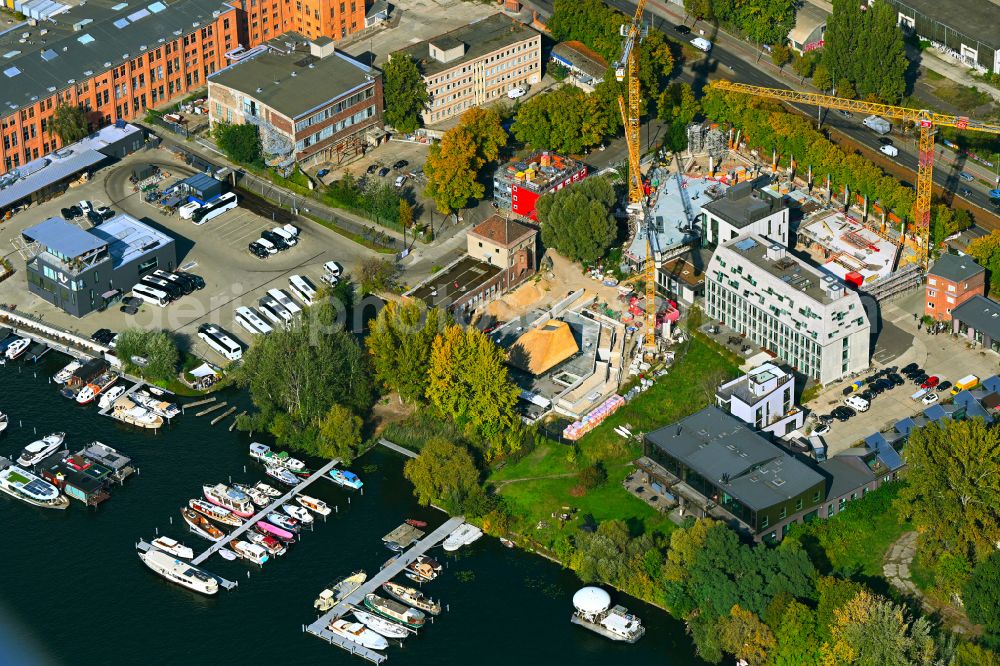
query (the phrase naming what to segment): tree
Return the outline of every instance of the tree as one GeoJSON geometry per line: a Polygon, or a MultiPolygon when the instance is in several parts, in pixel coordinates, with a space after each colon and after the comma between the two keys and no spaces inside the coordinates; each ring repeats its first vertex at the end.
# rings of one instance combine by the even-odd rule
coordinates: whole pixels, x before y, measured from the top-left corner
{"type": "Polygon", "coordinates": [[[821,91],[827,91],[831,89],[833,85],[832,79],[828,70],[824,64],[820,63],[815,66],[813,71],[812,78],[813,85],[821,91]]]}
{"type": "Polygon", "coordinates": [[[972,226],[973,220],[968,211],[961,209],[954,209],[946,205],[937,204],[932,207],[930,241],[932,248],[939,247],[947,237],[972,226]]]}
{"type": "Polygon", "coordinates": [[[793,2],[789,0],[755,0],[755,1],[738,3],[738,9],[732,20],[746,35],[752,42],[760,44],[771,44],[778,48],[784,41],[795,23],[795,11],[793,2]]]}
{"type": "Polygon", "coordinates": [[[678,152],[687,148],[687,128],[701,112],[701,107],[690,85],[684,82],[673,82],[662,92],[658,101],[658,118],[662,121],[671,123],[663,145],[673,151],[678,152]]]}
{"type": "Polygon", "coordinates": [[[993,295],[1000,290],[1000,232],[994,231],[988,235],[975,238],[968,244],[967,253],[976,259],[979,264],[988,270],[990,279],[989,294],[993,295]]]}
{"type": "Polygon", "coordinates": [[[81,140],[89,135],[90,130],[85,111],[82,107],[63,102],[58,104],[48,125],[50,134],[55,134],[64,146],[81,140]]]}
{"type": "Polygon", "coordinates": [[[619,128],[617,102],[613,108],[596,92],[590,95],[573,86],[563,86],[545,95],[535,96],[520,106],[511,129],[514,137],[534,148],[549,150],[567,154],[579,154],[588,148],[599,144],[619,128]]]}
{"type": "Polygon", "coordinates": [[[577,535],[576,548],[570,559],[570,565],[583,581],[606,583],[633,595],[644,596],[654,593],[656,580],[662,567],[662,556],[653,538],[648,534],[632,537],[627,524],[620,520],[602,521],[593,533],[581,533],[577,535]]]}
{"type": "Polygon", "coordinates": [[[487,163],[497,159],[508,138],[499,115],[495,110],[476,107],[465,112],[457,126],[445,132],[440,142],[431,146],[424,168],[428,183],[424,194],[433,200],[439,212],[446,214],[464,207],[470,199],[482,197],[485,189],[479,178],[480,171],[487,163]]]}
{"type": "Polygon", "coordinates": [[[616,197],[612,185],[604,178],[593,176],[578,183],[541,197],[535,205],[541,229],[542,243],[574,261],[593,262],[604,256],[617,237],[617,223],[611,213],[616,197]]]}
{"type": "Polygon", "coordinates": [[[775,636],[775,646],[770,655],[769,665],[777,666],[820,666],[820,643],[815,612],[805,605],[793,600],[785,606],[780,616],[772,626],[775,636]]]}
{"type": "Polygon", "coordinates": [[[751,666],[758,666],[764,663],[769,653],[775,646],[775,638],[769,627],[765,624],[753,613],[743,609],[738,605],[733,605],[729,615],[721,618],[718,623],[721,647],[727,652],[734,655],[737,659],[744,660],[751,666]]]}
{"type": "Polygon", "coordinates": [[[426,309],[415,302],[397,303],[390,300],[371,324],[370,332],[365,342],[371,357],[376,381],[383,386],[398,393],[402,400],[412,403],[422,403],[426,392],[431,349],[435,338],[448,322],[448,315],[438,308],[426,309]]]}
{"type": "Polygon", "coordinates": [[[988,649],[966,641],[963,641],[957,646],[951,666],[1000,666],[1000,655],[988,649]]]}
{"type": "Polygon", "coordinates": [[[713,4],[711,0],[684,0],[683,4],[685,12],[688,16],[698,17],[700,19],[710,20],[714,16],[713,11],[713,4]]]}
{"type": "Polygon", "coordinates": [[[226,122],[218,122],[212,130],[212,134],[218,146],[232,162],[244,164],[253,164],[259,162],[262,157],[262,146],[257,126],[250,124],[234,124],[226,122]]]}
{"type": "Polygon", "coordinates": [[[621,48],[621,40],[618,29],[627,19],[622,13],[607,6],[599,0],[554,0],[552,17],[547,25],[556,41],[579,40],[602,56],[607,62],[612,62],[619,56],[621,48]]]}
{"type": "Polygon", "coordinates": [[[589,490],[598,487],[607,481],[607,471],[602,463],[598,461],[582,469],[577,475],[578,482],[582,488],[589,490]]]}
{"type": "Polygon", "coordinates": [[[393,53],[383,67],[383,96],[386,108],[384,114],[385,121],[399,132],[406,134],[412,133],[420,126],[421,114],[428,104],[429,98],[424,80],[419,71],[416,63],[408,54],[393,53]]]}
{"type": "Polygon", "coordinates": [[[901,517],[912,521],[919,534],[919,548],[924,559],[936,558],[943,553],[954,553],[973,563],[981,561],[995,551],[995,545],[1000,539],[1000,432],[985,425],[981,418],[928,425],[911,432],[904,454],[908,468],[908,482],[901,490],[897,504],[901,517]]]}
{"type": "Polygon", "coordinates": [[[396,269],[392,261],[375,257],[367,257],[362,262],[359,272],[359,284],[361,289],[364,294],[388,291],[392,287],[396,269]]]}
{"type": "Polygon", "coordinates": [[[404,474],[414,487],[414,494],[422,505],[438,503],[451,513],[460,513],[468,500],[482,490],[479,485],[479,472],[468,450],[447,440],[440,438],[431,438],[422,448],[417,458],[407,461],[404,467],[404,474]]]}
{"type": "Polygon", "coordinates": [[[995,636],[1000,635],[1000,553],[994,552],[976,566],[970,579],[966,584],[962,592],[962,600],[969,619],[978,624],[982,625],[987,633],[995,636]]]}
{"type": "Polygon", "coordinates": [[[639,73],[641,97],[643,101],[647,99],[656,100],[666,84],[674,68],[674,61],[669,42],[662,31],[651,29],[640,45],[639,60],[639,73]]]}
{"type": "Polygon", "coordinates": [[[410,228],[413,224],[413,206],[406,200],[400,197],[399,204],[399,225],[405,229],[410,228]]]}
{"type": "Polygon", "coordinates": [[[362,419],[347,408],[341,405],[333,404],[318,424],[316,455],[326,458],[339,458],[348,463],[359,454],[362,442],[362,419]]]}
{"type": "Polygon", "coordinates": [[[888,103],[896,103],[901,99],[906,87],[905,75],[909,65],[906,57],[902,31],[897,24],[896,12],[888,2],[875,2],[870,6],[848,0],[834,0],[832,14],[828,17],[824,40],[824,65],[836,80],[839,97],[873,97],[888,103]]]}
{"type": "Polygon", "coordinates": [[[119,333],[115,345],[116,354],[123,364],[126,371],[164,385],[172,380],[176,379],[180,357],[177,345],[174,339],[166,330],[147,330],[135,328],[128,328],[119,333]]]}
{"type": "Polygon", "coordinates": [[[783,45],[777,45],[772,47],[771,58],[773,64],[781,68],[792,60],[792,54],[789,48],[783,45]]]}
{"type": "Polygon", "coordinates": [[[850,663],[862,666],[910,666],[917,664],[931,666],[937,659],[937,647],[930,633],[930,622],[922,617],[913,621],[904,607],[867,591],[862,591],[835,612],[834,622],[831,628],[832,641],[823,645],[823,652],[826,663],[850,663]]]}
{"type": "Polygon", "coordinates": [[[520,390],[511,382],[505,362],[505,354],[490,338],[475,328],[463,329],[459,326],[453,325],[446,328],[436,337],[432,346],[426,395],[431,405],[442,415],[448,417],[467,430],[482,448],[488,462],[520,447],[519,419],[515,411],[520,390]]]}
{"type": "Polygon", "coordinates": [[[837,80],[837,85],[835,90],[836,96],[848,99],[855,99],[858,95],[851,81],[845,77],[843,77],[837,80]]]}

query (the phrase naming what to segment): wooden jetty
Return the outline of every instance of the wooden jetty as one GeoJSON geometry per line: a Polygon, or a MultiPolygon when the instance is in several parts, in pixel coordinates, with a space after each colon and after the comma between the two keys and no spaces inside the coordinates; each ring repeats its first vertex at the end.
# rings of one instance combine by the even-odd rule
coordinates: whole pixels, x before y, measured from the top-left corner
{"type": "Polygon", "coordinates": [[[211,403],[217,400],[217,396],[208,396],[210,397],[186,404],[182,406],[182,412],[189,408],[197,407],[202,405],[211,403]]]}
{"type": "MultiPolygon", "coordinates": [[[[231,590],[237,587],[237,582],[230,581],[215,574],[206,571],[204,572],[214,577],[224,589],[231,590]]],[[[137,550],[141,552],[146,552],[151,549],[156,548],[143,540],[140,540],[136,545],[137,550]]]]}
{"type": "Polygon", "coordinates": [[[248,411],[244,410],[234,418],[233,422],[230,425],[228,431],[231,432],[235,429],[238,419],[242,416],[246,415],[248,411]]]}
{"type": "Polygon", "coordinates": [[[198,565],[216,552],[227,543],[237,539],[243,534],[250,529],[259,521],[265,518],[268,513],[279,510],[282,505],[289,502],[291,498],[303,491],[315,480],[325,475],[342,461],[338,458],[334,458],[290,490],[267,507],[258,511],[250,518],[246,519],[240,527],[233,531],[224,539],[214,543],[207,549],[192,560],[192,564],[198,565]]]}
{"type": "Polygon", "coordinates": [[[235,412],[237,408],[235,406],[231,406],[227,411],[220,415],[215,417],[211,420],[210,425],[213,426],[225,418],[231,415],[235,412]]]}
{"type": "Polygon", "coordinates": [[[378,443],[385,447],[411,458],[417,458],[418,454],[411,450],[403,447],[383,438],[379,438],[378,443]]]}
{"type": "Polygon", "coordinates": [[[385,654],[361,646],[337,635],[327,629],[328,625],[362,603],[365,596],[380,589],[383,584],[391,580],[426,551],[442,541],[465,520],[463,515],[451,518],[397,557],[384,568],[368,580],[357,590],[309,625],[304,630],[355,655],[360,656],[375,664],[382,664],[387,658],[385,654]]]}
{"type": "Polygon", "coordinates": [[[199,417],[226,407],[228,403],[223,401],[205,409],[198,412],[194,415],[199,417]]]}

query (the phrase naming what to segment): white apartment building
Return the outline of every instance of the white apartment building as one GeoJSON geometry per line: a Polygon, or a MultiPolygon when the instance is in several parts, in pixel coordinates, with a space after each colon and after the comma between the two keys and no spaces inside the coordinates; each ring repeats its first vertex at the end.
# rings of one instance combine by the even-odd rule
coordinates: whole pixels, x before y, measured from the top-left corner
{"type": "Polygon", "coordinates": [[[842,282],[793,256],[781,245],[751,233],[720,245],[715,251],[706,274],[705,312],[707,316],[746,336],[754,343],[773,352],[784,363],[825,385],[838,380],[845,375],[868,367],[870,354],[870,322],[859,295],[846,289],[842,282]]]}
{"type": "Polygon", "coordinates": [[[772,433],[779,438],[803,426],[805,413],[795,405],[794,398],[795,379],[793,374],[772,363],[765,363],[751,370],[744,375],[720,386],[716,392],[716,404],[721,408],[760,431],[772,433]]]}
{"type": "Polygon", "coordinates": [[[787,247],[789,243],[789,210],[783,199],[754,187],[755,182],[747,181],[729,188],[723,196],[701,206],[704,217],[705,239],[708,245],[720,245],[746,234],[758,234],[787,247]]]}
{"type": "Polygon", "coordinates": [[[517,87],[537,84],[541,79],[541,35],[535,30],[500,13],[405,48],[397,53],[407,54],[416,62],[427,87],[429,102],[421,117],[425,125],[434,125],[457,117],[470,108],[506,98],[509,91],[517,87]]]}

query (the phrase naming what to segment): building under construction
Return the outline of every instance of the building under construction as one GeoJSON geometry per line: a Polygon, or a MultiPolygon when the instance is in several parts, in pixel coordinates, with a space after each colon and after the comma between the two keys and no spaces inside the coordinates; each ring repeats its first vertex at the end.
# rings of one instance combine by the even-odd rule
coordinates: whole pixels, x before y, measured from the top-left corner
{"type": "Polygon", "coordinates": [[[557,191],[568,185],[579,181],[587,176],[588,168],[582,162],[547,151],[541,151],[500,166],[494,174],[494,200],[501,209],[509,209],[512,213],[536,220],[535,206],[538,198],[545,194],[557,191]]]}

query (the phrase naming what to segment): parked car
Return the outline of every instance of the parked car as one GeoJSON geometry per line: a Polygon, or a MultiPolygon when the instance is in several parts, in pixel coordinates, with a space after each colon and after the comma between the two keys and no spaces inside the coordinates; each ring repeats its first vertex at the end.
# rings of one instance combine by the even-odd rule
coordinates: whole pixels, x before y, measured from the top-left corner
{"type": "Polygon", "coordinates": [[[258,242],[255,241],[250,243],[248,247],[251,254],[259,258],[264,259],[268,258],[270,254],[266,248],[258,242]]]}
{"type": "Polygon", "coordinates": [[[181,271],[176,271],[175,274],[185,280],[189,281],[193,286],[195,290],[199,290],[204,289],[206,285],[205,281],[201,276],[181,271]]]}
{"type": "Polygon", "coordinates": [[[673,27],[674,31],[682,35],[686,35],[691,33],[691,28],[685,25],[681,24],[673,27]]]}
{"type": "Polygon", "coordinates": [[[961,180],[968,182],[974,182],[975,178],[970,174],[966,172],[962,171],[958,175],[961,180]]]}
{"type": "Polygon", "coordinates": [[[335,277],[339,277],[341,275],[342,269],[339,263],[335,261],[328,261],[324,263],[323,268],[326,273],[335,277]]]}
{"type": "Polygon", "coordinates": [[[320,169],[317,173],[317,178],[322,178],[329,174],[330,170],[325,168],[324,169],[320,169]]]}
{"type": "Polygon", "coordinates": [[[266,230],[261,232],[261,237],[269,242],[276,247],[278,251],[284,251],[290,247],[283,237],[271,231],[266,230]]]}
{"type": "Polygon", "coordinates": [[[921,386],[928,380],[930,376],[925,373],[919,375],[914,378],[914,383],[921,386]]]}
{"type": "Polygon", "coordinates": [[[396,170],[402,169],[408,165],[408,161],[403,159],[402,159],[395,162],[392,166],[393,169],[396,170]]]}
{"type": "Polygon", "coordinates": [[[78,206],[81,210],[84,215],[92,210],[93,210],[93,204],[88,200],[82,200],[78,202],[78,206]]]}
{"type": "Polygon", "coordinates": [[[952,388],[952,383],[948,381],[944,381],[939,384],[935,389],[939,392],[943,392],[948,390],[952,388]]]}
{"type": "Polygon", "coordinates": [[[925,381],[921,383],[921,388],[933,388],[937,386],[940,382],[940,378],[937,376],[929,376],[925,381]]]}
{"type": "Polygon", "coordinates": [[[383,167],[378,170],[377,175],[380,177],[384,177],[389,174],[391,168],[387,167],[383,167]]]}
{"type": "Polygon", "coordinates": [[[83,212],[79,205],[72,205],[71,206],[63,208],[61,210],[62,217],[66,220],[71,220],[82,216],[83,212]]]}
{"type": "Polygon", "coordinates": [[[811,435],[817,436],[821,436],[829,433],[831,429],[830,423],[823,423],[821,422],[812,430],[811,435]]]}
{"type": "Polygon", "coordinates": [[[101,328],[94,332],[91,337],[91,340],[100,344],[109,344],[115,336],[115,333],[109,329],[105,328],[101,328]]]}
{"type": "Polygon", "coordinates": [[[527,92],[526,86],[520,85],[514,87],[507,91],[507,95],[509,99],[517,99],[524,96],[527,92]]]}
{"type": "Polygon", "coordinates": [[[892,373],[887,377],[894,387],[904,385],[905,381],[902,376],[896,373],[892,373]]]}
{"type": "Polygon", "coordinates": [[[856,411],[850,407],[842,405],[833,409],[831,413],[832,416],[839,421],[843,422],[856,415],[856,411]]]}
{"type": "Polygon", "coordinates": [[[401,188],[405,183],[407,179],[407,175],[399,175],[395,180],[394,184],[396,188],[401,188]]]}
{"type": "Polygon", "coordinates": [[[366,173],[369,175],[375,174],[379,169],[381,164],[377,163],[373,163],[367,168],[366,173]]]}
{"type": "Polygon", "coordinates": [[[922,401],[923,405],[930,405],[936,403],[939,399],[938,393],[934,392],[930,392],[923,396],[922,401]]]}
{"type": "Polygon", "coordinates": [[[920,366],[916,363],[912,362],[902,368],[901,372],[905,374],[914,370],[920,366]]]}
{"type": "Polygon", "coordinates": [[[858,395],[849,396],[845,401],[845,405],[850,408],[858,412],[863,412],[868,410],[870,406],[870,402],[858,395]]]}

